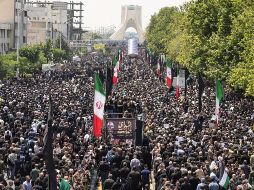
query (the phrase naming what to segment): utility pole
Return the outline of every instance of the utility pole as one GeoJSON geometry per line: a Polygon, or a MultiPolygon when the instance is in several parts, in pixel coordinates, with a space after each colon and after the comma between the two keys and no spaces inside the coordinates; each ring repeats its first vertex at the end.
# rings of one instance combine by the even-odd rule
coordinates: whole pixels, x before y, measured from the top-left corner
{"type": "MultiPolygon", "coordinates": [[[[17,41],[16,54],[17,58],[16,56],[17,66],[19,63],[19,53],[20,39],[20,31],[19,27],[20,23],[19,24],[20,20],[20,15],[22,11],[23,13],[23,9],[17,9],[17,41]]],[[[17,68],[16,74],[17,73],[18,76],[19,72],[19,65],[17,68]]],[[[23,36],[23,33],[22,34],[23,36]]]]}
{"type": "Polygon", "coordinates": [[[60,36],[60,49],[62,49],[62,34],[61,36],[62,30],[62,19],[61,21],[62,17],[61,18],[62,14],[61,13],[62,13],[62,9],[60,9],[60,33],[59,32],[60,36]]]}

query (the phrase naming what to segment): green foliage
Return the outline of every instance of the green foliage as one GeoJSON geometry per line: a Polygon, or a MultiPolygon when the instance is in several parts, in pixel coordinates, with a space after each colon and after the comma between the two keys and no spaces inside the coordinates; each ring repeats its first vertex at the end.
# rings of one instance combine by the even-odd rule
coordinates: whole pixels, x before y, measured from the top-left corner
{"type": "Polygon", "coordinates": [[[47,63],[53,59],[52,48],[53,50],[53,47],[52,42],[49,38],[43,46],[42,44],[42,51],[46,59],[46,63],[47,63]]]}
{"type": "Polygon", "coordinates": [[[146,38],[148,42],[148,46],[150,50],[156,54],[161,53],[166,51],[166,42],[173,37],[174,37],[174,26],[175,28],[174,22],[178,22],[176,20],[179,16],[180,12],[178,8],[174,7],[166,7],[161,9],[159,13],[152,16],[151,19],[149,26],[147,27],[146,38]]]}
{"type": "Polygon", "coordinates": [[[9,54],[0,56],[0,79],[8,77],[11,77],[15,76],[15,71],[17,67],[17,63],[15,59],[16,58],[16,54],[14,53],[9,54]]]}
{"type": "Polygon", "coordinates": [[[254,85],[253,77],[254,49],[254,33],[253,29],[254,23],[254,1],[246,0],[196,0],[184,5],[181,9],[170,7],[162,8],[159,13],[152,16],[146,32],[146,37],[149,49],[156,53],[162,53],[166,54],[168,58],[179,63],[186,68],[193,74],[201,73],[211,80],[218,78],[225,80],[235,89],[245,90],[248,95],[254,95],[253,91],[254,85]]]}
{"type": "Polygon", "coordinates": [[[244,8],[240,12],[240,13],[233,22],[231,38],[237,41],[242,48],[240,52],[241,61],[230,71],[230,76],[228,79],[229,84],[236,89],[246,90],[245,91],[247,96],[248,95],[254,96],[254,35],[253,31],[254,21],[254,5],[250,6],[243,6],[246,5],[248,1],[245,1],[239,6],[244,8]]]}
{"type": "Polygon", "coordinates": [[[87,32],[85,35],[85,39],[92,40],[98,39],[102,39],[103,37],[99,34],[95,32],[87,32]]]}
{"type": "Polygon", "coordinates": [[[80,49],[80,53],[85,54],[88,52],[87,47],[81,47],[80,49]]]}
{"type": "Polygon", "coordinates": [[[27,58],[29,62],[33,63],[37,63],[39,60],[39,55],[41,50],[41,46],[37,45],[27,45],[21,48],[20,49],[19,54],[21,57],[25,57],[27,58]]]}
{"type": "Polygon", "coordinates": [[[56,49],[53,49],[52,54],[53,52],[53,58],[54,62],[60,63],[58,62],[60,62],[64,59],[66,52],[63,50],[58,48],[54,48],[56,49]]]}
{"type": "MultiPolygon", "coordinates": [[[[16,60],[17,58],[16,53],[11,53],[4,55],[0,55],[0,78],[12,77],[16,75],[16,71],[18,67],[19,69],[20,74],[32,74],[36,70],[41,69],[42,64],[45,64],[52,60],[56,62],[61,62],[62,60],[66,60],[71,58],[72,56],[72,52],[68,46],[68,45],[63,39],[62,44],[62,50],[58,48],[53,49],[52,43],[51,40],[47,40],[45,44],[35,45],[27,45],[21,48],[20,47],[19,55],[20,55],[19,59],[19,63],[18,64],[16,60]]],[[[58,42],[59,44],[59,39],[58,42]]]]}
{"type": "MultiPolygon", "coordinates": [[[[20,63],[16,66],[19,68],[19,72],[22,74],[32,74],[34,70],[38,68],[37,64],[39,63],[32,63],[25,57],[20,57],[19,62],[20,63]]],[[[15,69],[14,73],[16,71],[15,69]]]]}
{"type": "Polygon", "coordinates": [[[228,80],[231,85],[236,89],[246,90],[246,95],[250,95],[254,96],[254,62],[248,64],[244,63],[240,63],[238,66],[231,70],[231,74],[229,80],[228,80]]]}
{"type": "MultiPolygon", "coordinates": [[[[69,45],[62,36],[61,40],[60,41],[60,37],[56,40],[55,47],[55,48],[64,50],[65,52],[64,56],[62,58],[66,60],[70,60],[69,61],[72,59],[73,53],[69,46],[69,45]]],[[[55,61],[55,58],[54,59],[55,61]]]]}

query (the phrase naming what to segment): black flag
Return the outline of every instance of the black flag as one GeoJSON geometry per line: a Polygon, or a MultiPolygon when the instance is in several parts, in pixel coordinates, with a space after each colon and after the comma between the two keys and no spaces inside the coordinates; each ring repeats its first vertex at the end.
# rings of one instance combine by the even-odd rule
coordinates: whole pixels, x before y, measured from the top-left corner
{"type": "Polygon", "coordinates": [[[112,68],[109,64],[107,67],[106,80],[106,96],[107,98],[110,94],[111,95],[113,83],[112,85],[112,79],[113,75],[112,68]]]}
{"type": "Polygon", "coordinates": [[[202,77],[200,73],[198,73],[198,102],[199,114],[202,110],[202,96],[204,89],[205,85],[202,77]]]}
{"type": "Polygon", "coordinates": [[[49,189],[52,190],[57,189],[56,174],[53,157],[53,136],[52,117],[52,103],[51,94],[49,97],[49,109],[48,116],[47,127],[45,131],[44,138],[44,143],[43,154],[46,165],[46,167],[49,177],[49,183],[48,181],[49,189]]]}
{"type": "Polygon", "coordinates": [[[104,74],[102,70],[103,69],[99,69],[99,73],[98,71],[100,79],[102,83],[103,85],[104,83],[104,78],[105,80],[104,74]]]}

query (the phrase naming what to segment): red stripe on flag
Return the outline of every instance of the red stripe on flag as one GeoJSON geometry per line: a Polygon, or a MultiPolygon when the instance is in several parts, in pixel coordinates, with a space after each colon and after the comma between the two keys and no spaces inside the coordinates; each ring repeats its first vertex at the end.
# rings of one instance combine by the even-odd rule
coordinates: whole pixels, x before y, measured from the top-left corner
{"type": "Polygon", "coordinates": [[[176,99],[178,100],[180,96],[180,90],[179,86],[176,86],[176,99]]]}
{"type": "Polygon", "coordinates": [[[94,121],[93,119],[94,124],[93,127],[94,125],[93,129],[93,133],[94,137],[100,137],[102,134],[101,130],[103,126],[103,120],[99,118],[95,115],[94,116],[94,121]]]}
{"type": "Polygon", "coordinates": [[[116,85],[118,81],[118,78],[114,76],[113,77],[113,85],[116,85]]]}
{"type": "Polygon", "coordinates": [[[168,88],[171,88],[172,84],[172,82],[171,78],[167,77],[166,79],[166,83],[168,88]]]}

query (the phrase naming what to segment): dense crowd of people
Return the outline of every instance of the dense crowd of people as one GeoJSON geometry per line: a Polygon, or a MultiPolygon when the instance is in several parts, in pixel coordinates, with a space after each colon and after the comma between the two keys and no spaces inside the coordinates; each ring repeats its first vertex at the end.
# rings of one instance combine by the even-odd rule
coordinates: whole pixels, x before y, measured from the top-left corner
{"type": "Polygon", "coordinates": [[[143,146],[136,146],[123,140],[116,144],[107,142],[104,138],[94,139],[92,135],[93,116],[94,83],[93,78],[94,72],[107,73],[102,63],[112,59],[99,56],[95,57],[90,55],[83,58],[81,64],[68,66],[60,71],[53,71],[37,74],[30,78],[12,78],[3,80],[0,85],[0,189],[16,190],[39,190],[48,188],[48,173],[43,156],[44,135],[47,124],[49,105],[49,94],[52,98],[54,139],[53,146],[54,163],[57,174],[58,190],[78,190],[97,189],[97,180],[101,182],[103,190],[146,190],[150,189],[163,190],[218,190],[224,188],[219,184],[226,170],[230,180],[226,190],[248,190],[254,188],[254,159],[253,136],[254,104],[252,98],[243,96],[226,89],[224,99],[221,105],[221,112],[218,126],[213,116],[215,108],[215,94],[214,85],[207,82],[202,98],[203,104],[202,112],[198,112],[198,92],[196,80],[188,83],[186,98],[183,94],[177,102],[174,91],[169,91],[163,80],[159,80],[154,71],[152,64],[142,60],[129,60],[126,54],[120,67],[118,84],[113,87],[113,92],[107,98],[105,110],[108,117],[135,117],[142,113],[144,120],[144,139],[143,146]],[[121,113],[117,115],[109,115],[113,113],[121,113]]]}

